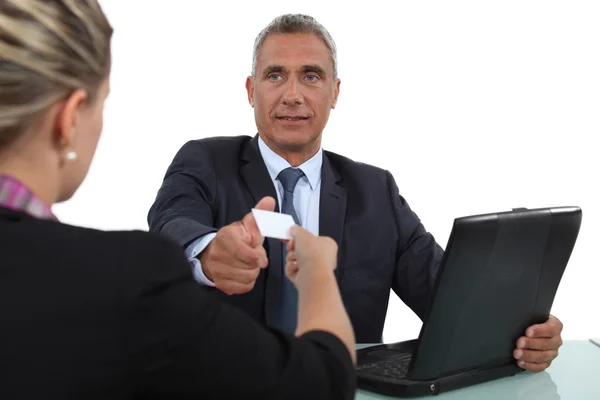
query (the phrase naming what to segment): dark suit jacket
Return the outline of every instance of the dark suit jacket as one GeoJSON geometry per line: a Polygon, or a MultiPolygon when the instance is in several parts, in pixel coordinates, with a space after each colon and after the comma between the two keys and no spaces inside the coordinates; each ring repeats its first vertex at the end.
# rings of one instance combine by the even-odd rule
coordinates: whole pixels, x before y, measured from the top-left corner
{"type": "Polygon", "coordinates": [[[214,399],[229,398],[268,399],[353,399],[354,373],[349,353],[335,336],[322,332],[311,332],[298,339],[267,329],[238,310],[209,295],[194,281],[188,262],[177,245],[157,235],[139,232],[103,232],[35,219],[26,215],[0,208],[0,399],[92,399],[191,398],[214,399]]]}
{"type": "MultiPolygon", "coordinates": [[[[395,181],[389,172],[325,151],[322,169],[319,234],[333,238],[339,245],[338,266],[336,273],[343,300],[354,327],[357,342],[362,343],[381,341],[391,287],[419,317],[424,318],[431,297],[434,278],[443,252],[399,193],[395,181]]],[[[199,237],[240,219],[265,195],[277,198],[275,188],[259,151],[257,137],[241,136],[203,139],[189,142],[181,148],[168,170],[148,217],[150,230],[172,237],[183,249],[199,237]]],[[[264,242],[271,263],[259,276],[253,290],[247,294],[228,297],[219,291],[222,298],[238,307],[262,323],[273,324],[281,288],[282,260],[282,246],[278,240],[268,239],[264,242]]]]}

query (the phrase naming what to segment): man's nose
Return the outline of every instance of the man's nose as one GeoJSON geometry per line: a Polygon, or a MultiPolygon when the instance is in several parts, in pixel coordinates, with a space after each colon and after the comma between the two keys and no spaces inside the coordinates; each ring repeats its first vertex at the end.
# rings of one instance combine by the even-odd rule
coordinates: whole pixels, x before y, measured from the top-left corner
{"type": "Polygon", "coordinates": [[[301,86],[295,77],[288,80],[285,92],[282,100],[285,105],[295,105],[303,103],[303,97],[301,91],[301,86]]]}

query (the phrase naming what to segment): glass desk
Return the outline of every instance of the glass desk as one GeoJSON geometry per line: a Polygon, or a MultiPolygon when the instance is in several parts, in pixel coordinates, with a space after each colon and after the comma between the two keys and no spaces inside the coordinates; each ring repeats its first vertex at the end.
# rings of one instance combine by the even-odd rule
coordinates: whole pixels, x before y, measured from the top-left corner
{"type": "MultiPolygon", "coordinates": [[[[511,377],[504,378],[433,396],[420,397],[417,399],[448,400],[509,400],[513,399],[534,400],[600,400],[600,348],[587,340],[579,341],[565,341],[559,352],[559,356],[546,371],[539,373],[524,372],[511,377]]],[[[391,399],[393,398],[365,391],[358,390],[355,400],[372,400],[391,399]]],[[[357,348],[363,348],[369,345],[357,345],[357,348]]]]}

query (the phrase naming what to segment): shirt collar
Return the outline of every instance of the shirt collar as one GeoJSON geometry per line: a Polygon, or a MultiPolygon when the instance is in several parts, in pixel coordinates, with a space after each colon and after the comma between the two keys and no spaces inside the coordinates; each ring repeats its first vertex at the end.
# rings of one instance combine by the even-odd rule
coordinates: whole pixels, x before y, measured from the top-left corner
{"type": "MultiPolygon", "coordinates": [[[[292,166],[282,157],[269,148],[259,135],[258,142],[259,150],[268,170],[270,176],[273,181],[276,180],[280,172],[292,166]]],[[[315,155],[298,167],[305,175],[309,183],[312,190],[315,190],[321,179],[321,172],[323,161],[323,152],[321,147],[315,155]]]]}
{"type": "Polygon", "coordinates": [[[36,218],[42,219],[57,220],[50,208],[50,206],[33,194],[29,188],[13,177],[5,175],[0,175],[0,206],[28,214],[36,218]]]}

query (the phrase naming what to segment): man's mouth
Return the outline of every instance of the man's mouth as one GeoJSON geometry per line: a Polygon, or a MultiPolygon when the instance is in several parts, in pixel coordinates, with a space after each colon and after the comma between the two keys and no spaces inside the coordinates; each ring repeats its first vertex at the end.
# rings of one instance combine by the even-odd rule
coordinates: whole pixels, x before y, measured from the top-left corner
{"type": "Polygon", "coordinates": [[[287,117],[283,116],[285,117],[279,117],[277,118],[281,120],[292,121],[297,121],[309,119],[306,117],[287,117]]]}

